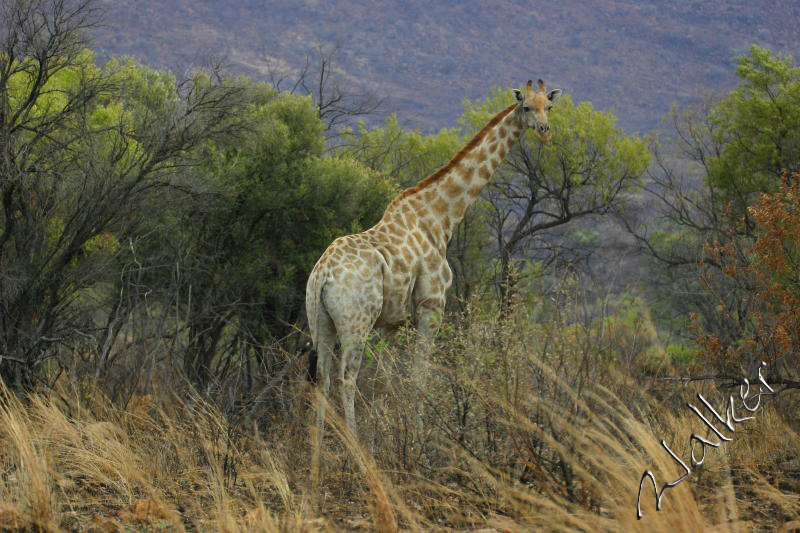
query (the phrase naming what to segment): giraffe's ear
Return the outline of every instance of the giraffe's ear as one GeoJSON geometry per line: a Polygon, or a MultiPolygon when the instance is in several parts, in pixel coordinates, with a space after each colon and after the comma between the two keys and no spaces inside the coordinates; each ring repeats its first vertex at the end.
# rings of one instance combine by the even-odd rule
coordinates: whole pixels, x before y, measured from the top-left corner
{"type": "Polygon", "coordinates": [[[522,102],[523,101],[523,97],[521,91],[517,89],[513,89],[514,94],[518,102],[522,102]]]}
{"type": "Polygon", "coordinates": [[[553,103],[557,101],[560,97],[562,93],[561,89],[557,89],[550,91],[547,95],[548,99],[553,103]]]}

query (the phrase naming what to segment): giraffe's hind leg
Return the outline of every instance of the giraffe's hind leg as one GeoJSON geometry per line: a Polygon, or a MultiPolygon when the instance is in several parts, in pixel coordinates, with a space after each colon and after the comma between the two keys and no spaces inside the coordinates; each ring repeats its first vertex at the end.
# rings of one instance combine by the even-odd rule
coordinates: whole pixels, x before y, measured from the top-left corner
{"type": "Polygon", "coordinates": [[[348,428],[355,436],[356,432],[355,403],[355,396],[357,385],[357,379],[363,357],[366,340],[369,330],[356,333],[342,341],[342,357],[340,363],[339,373],[340,383],[340,390],[345,419],[348,428]]]}
{"type": "Polygon", "coordinates": [[[336,331],[332,321],[325,312],[321,318],[320,316],[319,330],[317,334],[316,389],[317,397],[317,426],[320,437],[324,425],[326,401],[325,400],[329,394],[331,382],[331,371],[334,352],[334,347],[336,343],[336,331]]]}
{"type": "MultiPolygon", "coordinates": [[[[330,390],[332,361],[336,342],[336,331],[332,320],[326,312],[321,311],[319,316],[318,329],[316,333],[316,380],[315,387],[316,417],[315,434],[312,440],[312,459],[311,470],[312,494],[316,500],[319,494],[320,464],[326,408],[330,390]]],[[[315,506],[319,503],[315,501],[315,506]]]]}
{"type": "Polygon", "coordinates": [[[356,384],[366,342],[381,311],[382,305],[382,292],[378,286],[366,284],[359,287],[358,289],[339,294],[326,292],[326,307],[329,311],[339,337],[341,349],[341,355],[339,372],[341,396],[346,423],[351,432],[356,433],[355,402],[356,384]]]}

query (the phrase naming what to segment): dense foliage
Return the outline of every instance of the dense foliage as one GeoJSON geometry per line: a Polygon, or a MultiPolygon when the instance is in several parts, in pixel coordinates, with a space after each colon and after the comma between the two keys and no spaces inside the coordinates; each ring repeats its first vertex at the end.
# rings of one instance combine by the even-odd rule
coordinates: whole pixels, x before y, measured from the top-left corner
{"type": "MultiPolygon", "coordinates": [[[[758,284],[753,276],[754,247],[763,234],[764,219],[757,220],[755,214],[764,212],[752,207],[763,200],[762,194],[776,194],[780,187],[782,173],[796,171],[800,162],[800,139],[796,132],[797,114],[800,110],[800,70],[790,58],[753,46],[749,54],[736,59],[740,85],[728,95],[710,95],[697,104],[673,112],[671,119],[673,131],[669,139],[654,144],[654,164],[648,173],[646,204],[649,213],[633,231],[643,249],[652,259],[647,291],[660,323],[674,335],[684,338],[685,345],[692,345],[696,330],[687,328],[690,314],[701,334],[718,340],[723,346],[733,346],[750,337],[755,321],[760,320],[758,284]],[[731,276],[732,272],[752,274],[731,276]]],[[[719,368],[721,362],[700,358],[694,363],[727,373],[752,370],[760,355],[750,351],[748,356],[719,368]]]]}
{"type": "Polygon", "coordinates": [[[793,387],[800,386],[798,349],[800,345],[800,289],[798,283],[798,266],[800,262],[800,251],[797,237],[800,233],[800,175],[794,173],[790,176],[784,173],[778,190],[760,195],[756,204],[747,208],[756,226],[757,236],[753,245],[748,252],[748,260],[744,265],[731,245],[709,244],[707,254],[721,265],[724,276],[737,280],[745,280],[752,285],[752,302],[747,302],[750,312],[737,337],[720,338],[712,333],[701,331],[698,340],[703,349],[703,355],[718,368],[738,369],[755,361],[769,362],[775,380],[781,384],[793,387]]]}

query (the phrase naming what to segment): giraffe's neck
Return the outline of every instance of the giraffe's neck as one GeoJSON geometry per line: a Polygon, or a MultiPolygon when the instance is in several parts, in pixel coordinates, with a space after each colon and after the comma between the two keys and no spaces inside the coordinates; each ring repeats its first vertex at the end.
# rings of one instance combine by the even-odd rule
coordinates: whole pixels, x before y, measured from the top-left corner
{"type": "Polygon", "coordinates": [[[414,187],[406,190],[391,203],[382,220],[399,219],[407,226],[417,224],[424,229],[445,249],[455,228],[464,216],[466,210],[477,198],[503,160],[508,151],[518,140],[524,128],[516,110],[515,104],[497,114],[449,163],[414,187]]]}

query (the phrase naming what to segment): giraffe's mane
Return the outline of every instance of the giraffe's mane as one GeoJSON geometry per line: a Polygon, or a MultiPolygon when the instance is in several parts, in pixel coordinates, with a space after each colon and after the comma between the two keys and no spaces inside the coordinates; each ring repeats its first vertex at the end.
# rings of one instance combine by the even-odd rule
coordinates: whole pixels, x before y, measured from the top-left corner
{"type": "Polygon", "coordinates": [[[441,179],[451,170],[470,152],[477,146],[478,146],[488,133],[491,130],[511,112],[512,112],[517,105],[516,103],[498,113],[447,163],[432,174],[422,180],[414,186],[406,189],[397,196],[389,205],[386,210],[386,214],[403,199],[424,189],[441,179]]]}

